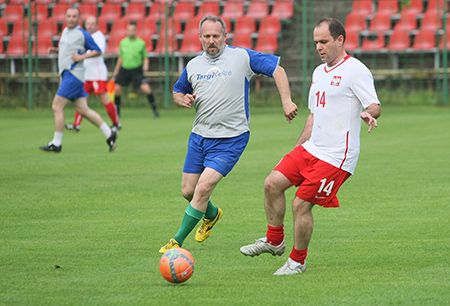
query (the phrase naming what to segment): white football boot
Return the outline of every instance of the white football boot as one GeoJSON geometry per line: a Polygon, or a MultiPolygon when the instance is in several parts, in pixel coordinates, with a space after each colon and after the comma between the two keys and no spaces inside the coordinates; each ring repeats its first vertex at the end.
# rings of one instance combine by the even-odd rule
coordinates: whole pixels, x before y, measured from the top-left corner
{"type": "Polygon", "coordinates": [[[273,275],[280,276],[288,275],[292,275],[302,273],[306,271],[306,260],[303,265],[300,263],[293,260],[289,257],[286,263],[276,271],[273,275]]]}
{"type": "Polygon", "coordinates": [[[273,255],[274,256],[279,256],[283,254],[285,250],[285,243],[284,239],[278,246],[273,246],[272,244],[268,243],[266,237],[264,237],[255,241],[255,243],[240,247],[240,251],[243,255],[250,256],[258,256],[261,254],[265,253],[269,253],[273,255]]]}

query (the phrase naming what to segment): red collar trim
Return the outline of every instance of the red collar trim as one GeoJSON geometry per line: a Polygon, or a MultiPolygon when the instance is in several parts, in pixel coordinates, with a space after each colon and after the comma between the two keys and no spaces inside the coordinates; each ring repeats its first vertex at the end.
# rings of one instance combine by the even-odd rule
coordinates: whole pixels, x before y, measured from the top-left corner
{"type": "Polygon", "coordinates": [[[326,73],[330,72],[342,64],[348,59],[352,56],[349,54],[345,56],[342,61],[331,68],[332,69],[327,70],[327,66],[325,63],[324,68],[324,69],[326,73]]]}

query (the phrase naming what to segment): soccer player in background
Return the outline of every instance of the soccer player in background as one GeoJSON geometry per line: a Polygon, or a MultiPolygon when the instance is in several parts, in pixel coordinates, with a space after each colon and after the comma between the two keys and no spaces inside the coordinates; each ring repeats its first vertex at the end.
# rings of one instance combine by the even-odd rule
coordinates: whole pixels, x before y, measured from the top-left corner
{"type": "MultiPolygon", "coordinates": [[[[120,126],[119,120],[116,108],[114,102],[110,101],[107,92],[107,82],[108,78],[107,71],[103,56],[99,55],[100,56],[84,59],[85,77],[85,81],[84,88],[88,95],[94,94],[99,96],[101,101],[104,106],[107,113],[111,120],[113,129],[118,130],[120,126]]],[[[85,24],[86,30],[90,33],[93,39],[100,49],[103,55],[106,49],[106,40],[103,34],[98,28],[98,23],[97,18],[93,16],[90,16],[86,19],[85,24]]],[[[79,131],[81,122],[83,117],[76,111],[73,124],[66,124],[66,129],[70,130],[79,131]]]]}
{"type": "Polygon", "coordinates": [[[83,61],[89,58],[99,56],[101,51],[88,32],[82,29],[79,25],[79,10],[75,8],[69,8],[66,13],[66,28],[64,29],[59,42],[59,48],[50,48],[49,52],[58,52],[58,66],[60,78],[60,84],[52,103],[52,107],[54,114],[55,130],[53,139],[46,145],[39,148],[47,152],[61,152],[64,127],[64,108],[69,101],[75,104],[76,111],[100,128],[107,140],[106,141],[110,151],[114,150],[116,146],[116,132],[111,130],[109,126],[104,122],[98,113],[88,107],[84,85],[84,70],[83,61]],[[91,50],[91,52],[86,51],[91,50]]]}
{"type": "Polygon", "coordinates": [[[120,117],[122,87],[128,86],[131,82],[135,89],[140,89],[145,94],[153,112],[154,117],[159,117],[159,113],[156,105],[155,98],[150,85],[144,77],[143,72],[149,70],[149,59],[148,59],[146,46],[144,40],[136,36],[136,26],[135,22],[130,22],[127,26],[127,36],[123,39],[120,42],[118,59],[114,71],[113,76],[115,80],[115,104],[120,117]]]}
{"type": "Polygon", "coordinates": [[[215,206],[210,199],[215,186],[230,172],[241,156],[249,140],[249,95],[250,79],[256,74],[262,74],[274,78],[280,96],[285,117],[289,122],[297,115],[297,106],[292,102],[288,79],[284,69],[279,64],[279,57],[261,53],[248,49],[230,47],[225,45],[226,35],[226,27],[223,20],[215,16],[207,16],[201,20],[199,37],[204,52],[189,62],[174,86],[173,99],[178,106],[197,109],[192,131],[189,140],[182,178],[182,194],[189,203],[185,211],[181,226],[170,241],[159,249],[161,254],[170,249],[180,247],[188,235],[201,219],[202,222],[195,234],[196,241],[203,242],[210,234],[213,227],[222,216],[222,209],[215,206]]]}
{"type": "Polygon", "coordinates": [[[296,147],[281,160],[266,179],[264,187],[265,195],[265,209],[268,225],[266,237],[258,239],[255,243],[241,247],[240,252],[248,256],[257,256],[263,253],[269,253],[273,255],[283,255],[285,248],[284,230],[285,202],[285,191],[293,185],[299,186],[293,201],[294,237],[294,245],[286,263],[276,271],[273,275],[287,275],[301,273],[306,270],[306,259],[313,228],[312,208],[316,205],[324,207],[340,207],[336,195],[341,185],[354,173],[359,155],[361,119],[368,124],[370,133],[377,125],[377,119],[381,112],[380,104],[375,89],[372,74],[364,64],[346,53],[344,45],[346,34],[342,23],[332,18],[324,18],[317,23],[314,29],[313,36],[316,49],[323,63],[314,70],[308,104],[310,112],[296,147]]]}

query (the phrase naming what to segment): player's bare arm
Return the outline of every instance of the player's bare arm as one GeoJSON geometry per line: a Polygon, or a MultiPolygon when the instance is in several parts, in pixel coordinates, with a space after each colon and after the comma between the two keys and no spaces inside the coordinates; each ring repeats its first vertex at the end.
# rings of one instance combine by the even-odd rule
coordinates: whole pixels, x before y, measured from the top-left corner
{"type": "Polygon", "coordinates": [[[371,103],[360,115],[362,120],[369,126],[368,130],[369,134],[373,129],[377,127],[377,119],[381,114],[381,106],[377,103],[371,103]]]}
{"type": "Polygon", "coordinates": [[[113,78],[114,78],[118,75],[120,68],[122,65],[122,61],[121,57],[118,57],[113,73],[113,78]]]}
{"type": "Polygon", "coordinates": [[[292,120],[296,117],[298,111],[297,106],[291,99],[291,95],[289,83],[286,73],[283,67],[277,66],[274,72],[273,76],[280,95],[284,114],[289,123],[292,120]]]}
{"type": "Polygon", "coordinates": [[[53,53],[58,53],[59,52],[59,48],[57,47],[50,47],[48,50],[48,52],[52,54],[53,53]]]}
{"type": "Polygon", "coordinates": [[[314,120],[314,115],[311,113],[310,113],[305,123],[304,129],[303,130],[299,137],[298,142],[297,140],[297,145],[301,145],[311,137],[312,128],[314,120]]]}
{"type": "Polygon", "coordinates": [[[74,62],[78,62],[84,60],[88,58],[91,58],[96,57],[101,55],[101,52],[95,51],[91,51],[93,52],[87,52],[83,54],[74,54],[72,55],[72,59],[74,62]]]}
{"type": "Polygon", "coordinates": [[[149,59],[146,57],[145,56],[143,63],[143,71],[145,72],[149,70],[149,59]]]}
{"type": "Polygon", "coordinates": [[[179,106],[187,108],[191,108],[195,100],[196,96],[193,94],[186,94],[175,92],[174,94],[173,92],[173,97],[174,103],[178,105],[179,106]]]}

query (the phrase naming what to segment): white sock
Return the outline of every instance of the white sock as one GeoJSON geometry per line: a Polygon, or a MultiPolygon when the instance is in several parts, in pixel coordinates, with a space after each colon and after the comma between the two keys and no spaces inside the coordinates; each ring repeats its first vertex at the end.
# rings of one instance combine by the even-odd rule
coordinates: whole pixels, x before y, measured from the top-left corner
{"type": "Polygon", "coordinates": [[[111,136],[111,130],[109,126],[108,126],[104,121],[100,127],[101,130],[107,139],[111,136]]]}
{"type": "Polygon", "coordinates": [[[53,140],[48,144],[54,144],[56,146],[61,146],[62,142],[63,134],[63,132],[59,132],[55,131],[54,134],[53,140]]]}

